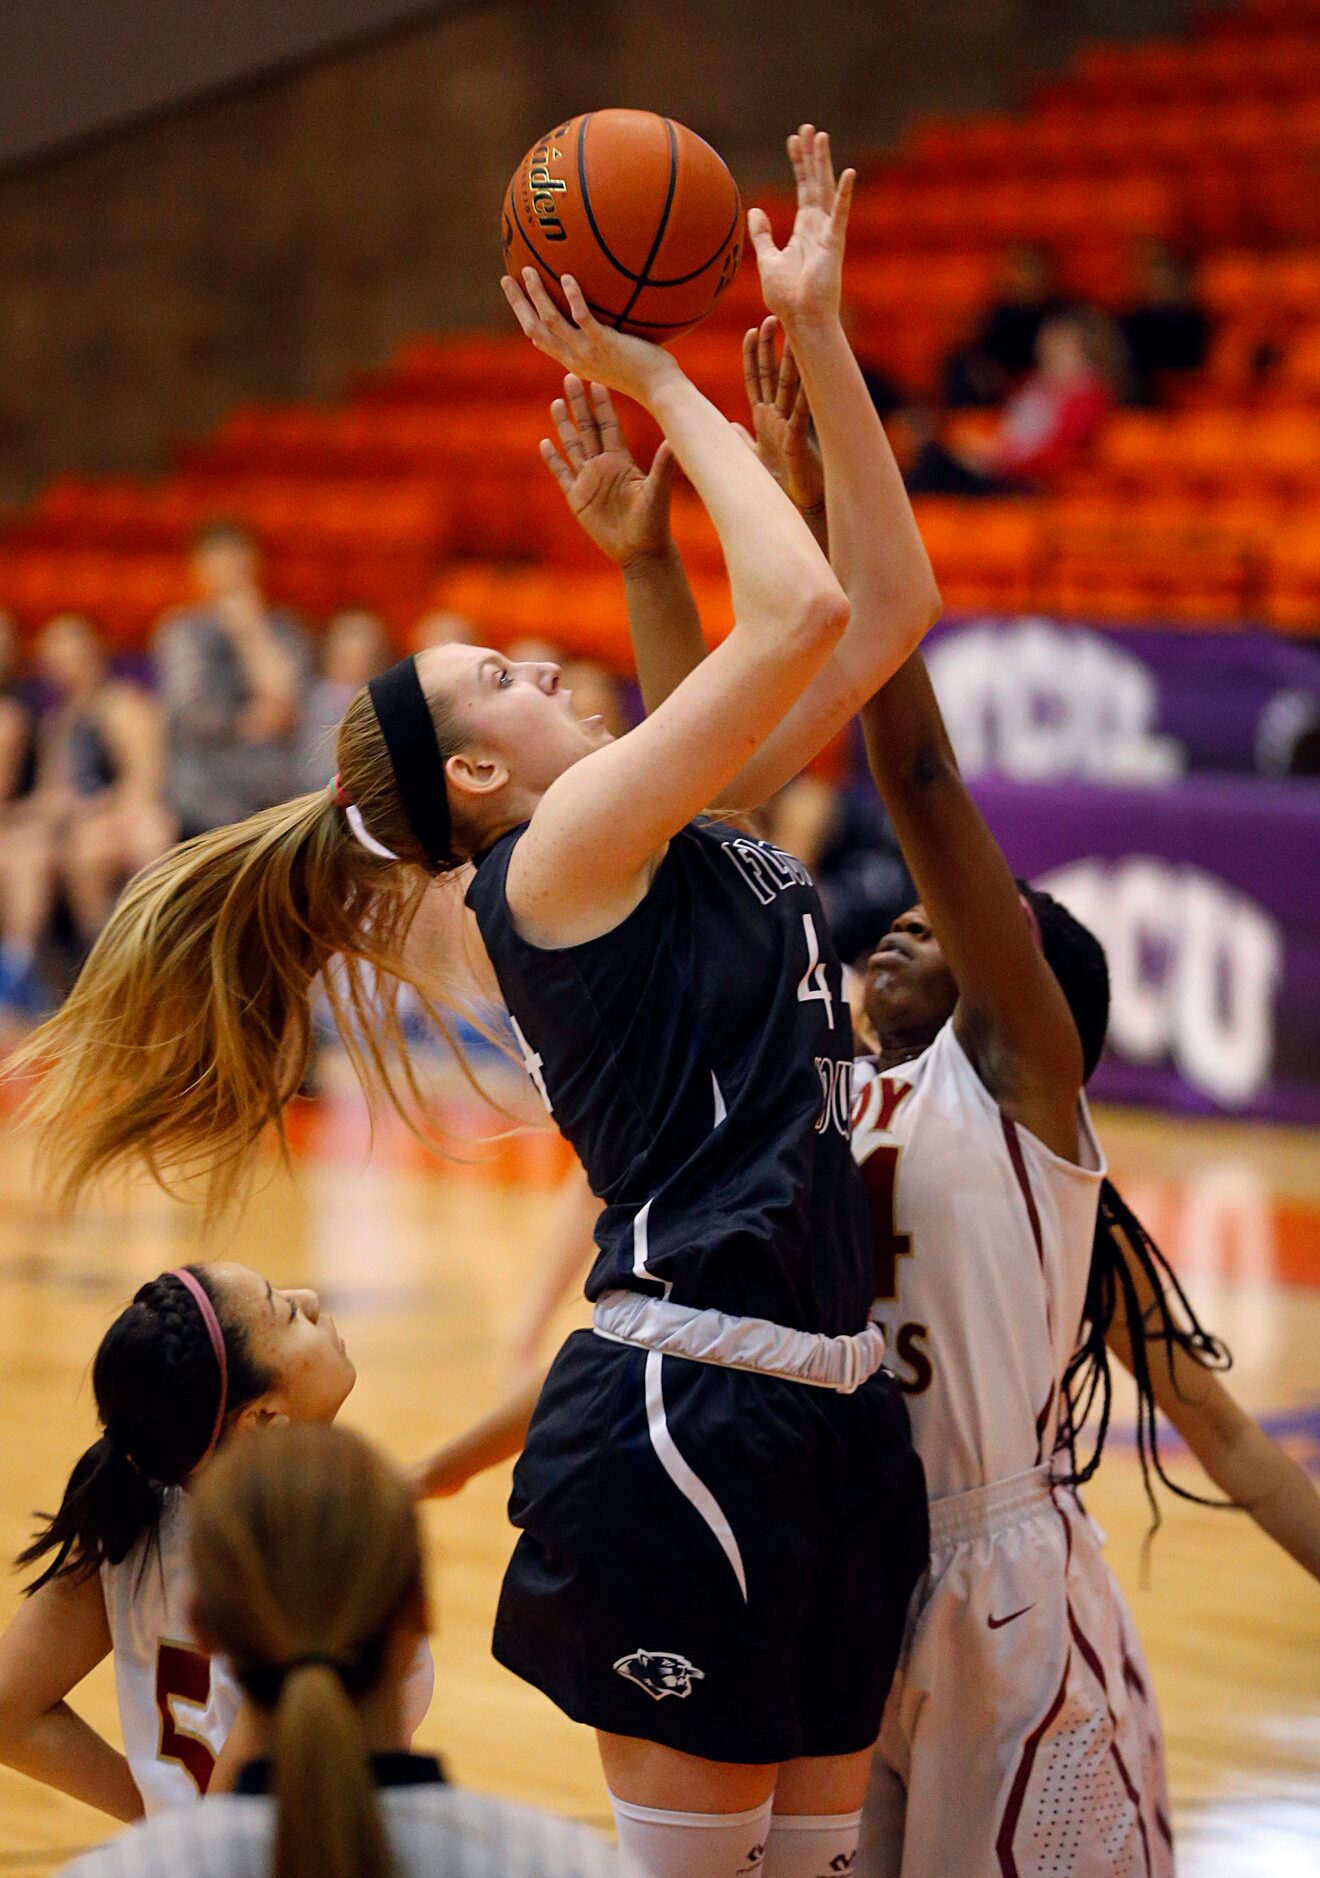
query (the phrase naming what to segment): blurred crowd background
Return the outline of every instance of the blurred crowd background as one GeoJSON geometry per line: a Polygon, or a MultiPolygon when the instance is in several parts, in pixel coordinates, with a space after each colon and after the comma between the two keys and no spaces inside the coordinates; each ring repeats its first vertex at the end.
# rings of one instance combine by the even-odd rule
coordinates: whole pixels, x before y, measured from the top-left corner
{"type": "MultiPolygon", "coordinates": [[[[787,0],[769,0],[755,50],[734,0],[565,4],[550,48],[525,0],[467,7],[368,0],[221,9],[208,40],[144,7],[40,9],[24,1],[0,155],[0,1036],[19,1034],[63,996],[125,880],[170,844],[331,778],[335,722],[355,689],[404,650],[455,637],[559,658],[579,706],[624,730],[637,713],[620,580],[575,526],[538,456],[555,374],[510,328],[498,289],[498,193],[522,147],[590,99],[663,107],[712,138],[782,229],[789,213],[779,135],[810,107],[862,171],[845,278],[850,331],[901,460],[948,607],[928,654],[960,757],[1017,869],[1044,879],[1102,932],[1115,968],[1114,1035],[1099,1090],[1193,1111],[1320,1119],[1320,0],[1061,0],[1047,14],[1003,0],[897,0],[810,30],[787,0]],[[56,82],[57,24],[78,14],[85,58],[56,82]]],[[[847,736],[768,809],[765,829],[818,873],[842,951],[856,956],[905,902],[910,883],[847,736]]],[[[677,348],[689,371],[733,418],[745,417],[739,338],[761,309],[747,262],[708,322],[677,348]]],[[[729,623],[719,547],[690,490],[678,488],[673,523],[710,634],[729,623]]],[[[656,438],[632,411],[624,422],[643,462],[656,438]]]]}

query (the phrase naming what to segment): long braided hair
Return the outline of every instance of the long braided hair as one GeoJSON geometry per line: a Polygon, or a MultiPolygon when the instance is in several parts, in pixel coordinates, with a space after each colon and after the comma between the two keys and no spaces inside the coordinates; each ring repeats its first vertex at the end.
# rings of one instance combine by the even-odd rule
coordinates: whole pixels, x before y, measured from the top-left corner
{"type": "MultiPolygon", "coordinates": [[[[1228,1347],[1202,1325],[1174,1269],[1107,1177],[1102,1184],[1080,1334],[1063,1379],[1060,1443],[1069,1463],[1065,1478],[1078,1487],[1090,1480],[1098,1469],[1110,1427],[1113,1403],[1113,1378],[1107,1338],[1116,1321],[1126,1326],[1137,1393],[1137,1445],[1144,1490],[1151,1513],[1150,1539],[1161,1523],[1156,1480],[1179,1498],[1199,1504],[1227,1508],[1232,1502],[1199,1494],[1169,1477],[1160,1451],[1158,1414],[1149,1354],[1152,1343],[1163,1343],[1171,1361],[1176,1347],[1204,1367],[1222,1371],[1232,1366],[1228,1347]],[[1129,1260],[1137,1264],[1155,1300],[1144,1310],[1129,1260]],[[1078,1457],[1091,1421],[1090,1451],[1084,1460],[1078,1457]]],[[[1099,1060],[1108,1024],[1109,980],[1104,950],[1096,936],[1050,895],[1019,880],[1018,887],[1036,914],[1045,959],[1060,982],[1082,1040],[1085,1078],[1088,1082],[1099,1060]]]]}
{"type": "MultiPolygon", "coordinates": [[[[35,1515],[45,1523],[15,1562],[21,1567],[50,1560],[26,1589],[28,1596],[55,1578],[86,1579],[104,1563],[119,1564],[144,1537],[157,1535],[167,1489],[182,1483],[208,1449],[218,1410],[219,1375],[214,1351],[197,1302],[178,1277],[168,1272],[142,1286],[104,1335],[93,1363],[93,1388],[102,1433],[75,1463],[57,1513],[35,1515]]],[[[274,1379],[254,1361],[244,1327],[227,1310],[224,1292],[200,1265],[187,1267],[214,1305],[224,1339],[228,1371],[227,1418],[269,1390],[274,1379]]]]}

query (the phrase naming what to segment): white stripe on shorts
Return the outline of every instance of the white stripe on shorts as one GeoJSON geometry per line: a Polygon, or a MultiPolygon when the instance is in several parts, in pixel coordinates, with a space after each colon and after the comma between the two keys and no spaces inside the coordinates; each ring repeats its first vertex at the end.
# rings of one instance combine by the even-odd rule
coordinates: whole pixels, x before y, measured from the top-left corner
{"type": "Polygon", "coordinates": [[[724,1512],[714,1495],[679,1452],[668,1427],[663,1400],[663,1355],[652,1350],[647,1354],[645,1366],[645,1394],[648,1428],[653,1447],[662,1466],[681,1493],[691,1503],[718,1541],[736,1577],[745,1603],[748,1595],[744,1566],[736,1537],[724,1512]]]}

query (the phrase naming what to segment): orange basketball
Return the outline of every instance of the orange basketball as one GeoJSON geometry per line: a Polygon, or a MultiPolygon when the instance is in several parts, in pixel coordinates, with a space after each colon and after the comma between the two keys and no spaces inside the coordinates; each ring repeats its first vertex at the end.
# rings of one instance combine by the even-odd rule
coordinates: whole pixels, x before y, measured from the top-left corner
{"type": "Polygon", "coordinates": [[[617,328],[665,344],[701,322],[735,273],[741,256],[743,216],[738,188],[719,154],[687,127],[648,111],[607,109],[580,115],[558,126],[528,152],[509,183],[502,214],[505,269],[517,279],[527,264],[535,265],[559,307],[568,309],[558,282],[565,273],[575,276],[596,317],[617,328]]]}

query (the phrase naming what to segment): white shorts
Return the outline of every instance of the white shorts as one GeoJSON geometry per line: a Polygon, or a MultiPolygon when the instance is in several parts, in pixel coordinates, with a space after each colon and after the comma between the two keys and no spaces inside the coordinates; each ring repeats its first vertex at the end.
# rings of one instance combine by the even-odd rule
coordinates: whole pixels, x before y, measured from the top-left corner
{"type": "Polygon", "coordinates": [[[931,1504],[931,1566],[912,1597],[903,1649],[885,1713],[863,1821],[858,1878],[1172,1878],[1174,1866],[1161,1734],[1146,1663],[1120,1590],[1103,1557],[1099,1534],[1071,1491],[1050,1483],[1048,1467],[931,1504]]]}

